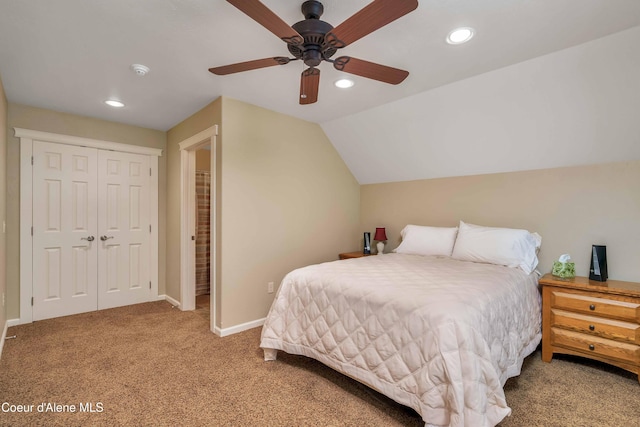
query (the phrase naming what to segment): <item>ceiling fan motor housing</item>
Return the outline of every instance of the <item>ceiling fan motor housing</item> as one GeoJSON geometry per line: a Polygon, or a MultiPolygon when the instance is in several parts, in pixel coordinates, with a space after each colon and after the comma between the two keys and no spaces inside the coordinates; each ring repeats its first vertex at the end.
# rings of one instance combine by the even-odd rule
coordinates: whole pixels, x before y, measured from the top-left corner
{"type": "Polygon", "coordinates": [[[319,19],[323,12],[323,6],[318,0],[308,0],[303,3],[301,9],[306,19],[291,26],[303,37],[303,44],[297,46],[288,43],[288,49],[293,56],[302,60],[307,66],[314,67],[319,65],[323,59],[329,58],[336,53],[336,49],[325,44],[325,35],[333,29],[333,26],[326,22],[319,19]]]}

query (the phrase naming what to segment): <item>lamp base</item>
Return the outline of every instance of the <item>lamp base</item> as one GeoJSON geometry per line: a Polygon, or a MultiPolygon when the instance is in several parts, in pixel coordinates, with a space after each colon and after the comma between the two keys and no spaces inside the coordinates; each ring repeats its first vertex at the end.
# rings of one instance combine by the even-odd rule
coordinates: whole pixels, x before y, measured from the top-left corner
{"type": "Polygon", "coordinates": [[[380,240],[377,244],[377,254],[382,256],[384,248],[385,244],[381,241],[380,240]]]}

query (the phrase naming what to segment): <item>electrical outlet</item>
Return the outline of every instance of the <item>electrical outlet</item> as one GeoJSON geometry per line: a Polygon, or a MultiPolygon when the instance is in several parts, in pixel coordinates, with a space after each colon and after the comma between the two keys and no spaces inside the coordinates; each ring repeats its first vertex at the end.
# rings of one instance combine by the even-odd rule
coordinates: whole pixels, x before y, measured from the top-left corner
{"type": "Polygon", "coordinates": [[[274,291],[274,282],[268,282],[267,287],[267,292],[269,293],[273,293],[274,291]]]}

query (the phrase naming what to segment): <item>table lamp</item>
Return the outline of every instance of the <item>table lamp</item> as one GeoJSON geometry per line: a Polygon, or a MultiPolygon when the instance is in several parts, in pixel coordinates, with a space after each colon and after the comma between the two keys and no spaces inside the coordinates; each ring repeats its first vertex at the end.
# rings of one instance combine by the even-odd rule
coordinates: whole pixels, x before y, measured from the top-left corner
{"type": "Polygon", "coordinates": [[[374,239],[378,241],[377,246],[377,254],[382,256],[383,252],[385,243],[384,243],[387,239],[385,228],[376,228],[374,239]]]}

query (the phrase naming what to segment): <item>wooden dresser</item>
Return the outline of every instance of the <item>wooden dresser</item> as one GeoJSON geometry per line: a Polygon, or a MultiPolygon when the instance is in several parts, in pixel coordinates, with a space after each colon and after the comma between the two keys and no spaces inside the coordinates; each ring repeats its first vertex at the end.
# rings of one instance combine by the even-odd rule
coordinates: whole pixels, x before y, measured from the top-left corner
{"type": "Polygon", "coordinates": [[[554,353],[570,354],[590,358],[614,365],[637,374],[640,382],[640,283],[609,280],[605,282],[590,281],[587,277],[578,277],[571,279],[561,279],[548,274],[541,278],[543,301],[543,317],[542,360],[550,363],[554,353]]]}

